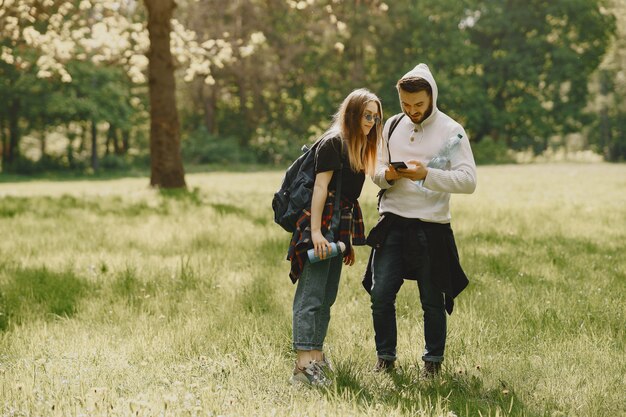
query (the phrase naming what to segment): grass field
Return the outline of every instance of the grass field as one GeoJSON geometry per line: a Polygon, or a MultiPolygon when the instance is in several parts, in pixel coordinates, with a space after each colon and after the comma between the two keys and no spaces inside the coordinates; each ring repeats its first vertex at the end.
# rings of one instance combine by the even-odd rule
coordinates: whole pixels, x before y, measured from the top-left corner
{"type": "MultiPolygon", "coordinates": [[[[129,415],[252,416],[626,416],[626,258],[626,165],[547,165],[479,167],[479,187],[473,195],[453,195],[453,223],[463,265],[472,283],[458,299],[451,319],[443,376],[430,382],[419,379],[417,367],[423,346],[421,316],[416,285],[408,281],[398,296],[399,360],[405,372],[399,376],[372,374],[375,357],[369,302],[360,282],[369,250],[358,248],[356,266],[345,268],[326,346],[337,370],[334,385],[328,389],[294,388],[287,383],[295,359],[291,347],[291,303],[295,287],[290,283],[285,255],[290,236],[271,222],[270,197],[281,180],[281,172],[188,174],[189,193],[151,191],[145,178],[102,180],[0,182],[0,415],[17,416],[129,415]]],[[[375,222],[375,186],[367,181],[361,200],[368,230],[375,222]]]]}

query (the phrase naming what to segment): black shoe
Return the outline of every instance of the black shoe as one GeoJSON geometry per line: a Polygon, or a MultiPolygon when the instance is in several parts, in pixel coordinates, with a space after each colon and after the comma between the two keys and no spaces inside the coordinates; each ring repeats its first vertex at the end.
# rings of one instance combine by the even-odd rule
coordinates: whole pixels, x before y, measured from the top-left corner
{"type": "Polygon", "coordinates": [[[378,358],[377,362],[373,370],[375,372],[392,372],[395,368],[395,361],[381,358],[378,358]]]}
{"type": "Polygon", "coordinates": [[[441,372],[441,363],[439,362],[424,361],[424,366],[421,371],[420,375],[424,378],[433,378],[441,372]]]}

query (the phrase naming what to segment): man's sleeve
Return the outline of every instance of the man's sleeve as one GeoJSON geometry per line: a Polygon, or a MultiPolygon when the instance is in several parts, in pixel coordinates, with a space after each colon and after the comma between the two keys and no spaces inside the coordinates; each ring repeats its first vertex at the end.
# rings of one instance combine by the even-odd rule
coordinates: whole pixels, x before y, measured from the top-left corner
{"type": "Polygon", "coordinates": [[[468,136],[465,131],[461,128],[463,137],[456,149],[452,151],[450,162],[450,170],[444,170],[432,168],[428,168],[428,173],[424,182],[424,187],[434,191],[452,193],[459,193],[470,194],[474,192],[477,182],[476,167],[468,136]]]}

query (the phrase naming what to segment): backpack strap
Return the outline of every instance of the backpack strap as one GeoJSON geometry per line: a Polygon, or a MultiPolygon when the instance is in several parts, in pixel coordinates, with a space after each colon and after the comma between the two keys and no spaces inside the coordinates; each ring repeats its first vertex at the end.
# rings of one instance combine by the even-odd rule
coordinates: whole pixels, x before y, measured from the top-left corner
{"type": "MultiPolygon", "coordinates": [[[[393,116],[390,120],[390,128],[388,134],[386,143],[389,157],[389,162],[392,162],[390,151],[389,144],[392,134],[398,125],[401,120],[405,115],[404,113],[400,113],[393,116]]],[[[386,190],[387,189],[381,189],[377,195],[377,210],[380,208],[380,204],[383,196],[386,190]]]]}
{"type": "Polygon", "coordinates": [[[394,131],[398,125],[401,120],[405,115],[404,113],[400,113],[393,116],[390,120],[390,128],[388,134],[386,143],[389,157],[389,162],[392,162],[390,153],[389,144],[391,137],[394,131]]]}

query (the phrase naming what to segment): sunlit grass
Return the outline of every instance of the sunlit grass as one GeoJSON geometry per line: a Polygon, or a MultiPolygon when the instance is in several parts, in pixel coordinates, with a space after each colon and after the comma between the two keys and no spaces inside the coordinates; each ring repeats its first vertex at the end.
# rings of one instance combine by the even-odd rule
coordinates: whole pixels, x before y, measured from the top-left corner
{"type": "MultiPolygon", "coordinates": [[[[149,189],[145,178],[84,181],[0,183],[0,415],[249,415],[586,416],[614,416],[626,413],[623,389],[626,383],[625,334],[626,169],[625,165],[552,165],[479,167],[479,186],[475,194],[453,196],[453,223],[461,258],[472,283],[459,298],[449,324],[449,339],[443,376],[431,383],[417,378],[422,342],[421,316],[415,283],[407,281],[398,298],[399,352],[404,375],[394,377],[370,373],[375,357],[369,300],[360,283],[368,251],[359,247],[356,266],[345,269],[326,345],[337,370],[333,387],[328,390],[296,389],[287,384],[294,357],[291,351],[291,305],[294,289],[287,275],[289,265],[284,259],[289,236],[271,221],[270,199],[281,178],[281,172],[191,174],[187,178],[191,192],[160,192],[149,189]]],[[[368,182],[361,199],[368,229],[375,223],[375,186],[368,182]]]]}

